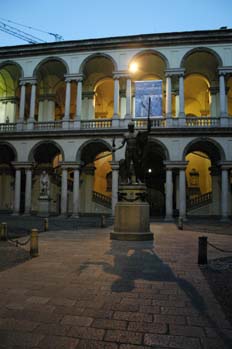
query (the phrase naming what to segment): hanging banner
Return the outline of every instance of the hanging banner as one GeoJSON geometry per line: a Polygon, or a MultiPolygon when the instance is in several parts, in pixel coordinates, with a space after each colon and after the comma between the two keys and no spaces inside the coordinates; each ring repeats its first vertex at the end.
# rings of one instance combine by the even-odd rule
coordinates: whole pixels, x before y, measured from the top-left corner
{"type": "Polygon", "coordinates": [[[162,80],[149,80],[147,81],[135,81],[135,117],[147,117],[148,115],[148,110],[149,98],[151,99],[150,116],[153,117],[161,117],[162,115],[162,80]]]}

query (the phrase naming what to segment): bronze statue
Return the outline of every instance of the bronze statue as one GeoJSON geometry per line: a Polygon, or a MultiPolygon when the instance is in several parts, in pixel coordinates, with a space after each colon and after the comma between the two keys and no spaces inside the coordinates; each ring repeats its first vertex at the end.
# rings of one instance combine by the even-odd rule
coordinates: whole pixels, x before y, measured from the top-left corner
{"type": "Polygon", "coordinates": [[[135,130],[133,121],[128,122],[128,132],[125,133],[121,144],[116,150],[113,145],[113,152],[122,148],[126,143],[125,159],[120,161],[120,165],[119,174],[122,182],[130,184],[134,181],[137,183],[140,183],[144,181],[144,176],[142,168],[144,158],[146,150],[146,147],[148,139],[148,135],[150,131],[151,127],[150,119],[148,117],[148,123],[146,131],[139,131],[135,130]]]}

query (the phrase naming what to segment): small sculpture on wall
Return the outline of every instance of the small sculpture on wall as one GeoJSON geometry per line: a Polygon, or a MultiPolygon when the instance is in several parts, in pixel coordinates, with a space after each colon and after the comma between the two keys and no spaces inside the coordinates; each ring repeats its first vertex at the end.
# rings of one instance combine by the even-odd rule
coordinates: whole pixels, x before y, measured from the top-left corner
{"type": "Polygon", "coordinates": [[[44,196],[48,196],[49,195],[50,183],[48,173],[44,170],[43,170],[40,177],[40,195],[44,196]]]}

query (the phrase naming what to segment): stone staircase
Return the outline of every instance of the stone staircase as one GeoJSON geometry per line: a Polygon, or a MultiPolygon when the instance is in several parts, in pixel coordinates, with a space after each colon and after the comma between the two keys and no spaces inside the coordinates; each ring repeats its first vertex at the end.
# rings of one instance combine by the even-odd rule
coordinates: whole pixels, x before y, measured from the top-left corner
{"type": "Polygon", "coordinates": [[[208,205],[212,203],[212,192],[208,192],[201,195],[195,197],[191,199],[187,200],[187,210],[188,212],[202,207],[208,205]]]}

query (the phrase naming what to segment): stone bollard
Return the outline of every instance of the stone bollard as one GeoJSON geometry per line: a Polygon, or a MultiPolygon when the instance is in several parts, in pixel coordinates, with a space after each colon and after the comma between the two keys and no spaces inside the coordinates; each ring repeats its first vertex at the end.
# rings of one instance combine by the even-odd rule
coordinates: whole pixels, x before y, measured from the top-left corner
{"type": "Polygon", "coordinates": [[[45,218],[44,221],[44,232],[48,231],[48,218],[45,218]]]}
{"type": "Polygon", "coordinates": [[[30,248],[30,256],[33,257],[37,257],[39,253],[38,252],[38,229],[32,229],[31,231],[30,248]]]}
{"type": "Polygon", "coordinates": [[[178,228],[179,230],[183,230],[183,219],[180,215],[178,218],[178,228]]]}
{"type": "Polygon", "coordinates": [[[0,240],[5,241],[7,240],[7,224],[8,223],[5,222],[1,223],[0,232],[0,240]]]}
{"type": "Polygon", "coordinates": [[[204,237],[199,237],[198,244],[198,264],[207,264],[207,237],[203,236],[204,237]]]}
{"type": "Polygon", "coordinates": [[[105,215],[101,215],[101,221],[100,225],[101,227],[102,228],[106,227],[106,216],[105,215]]]}

